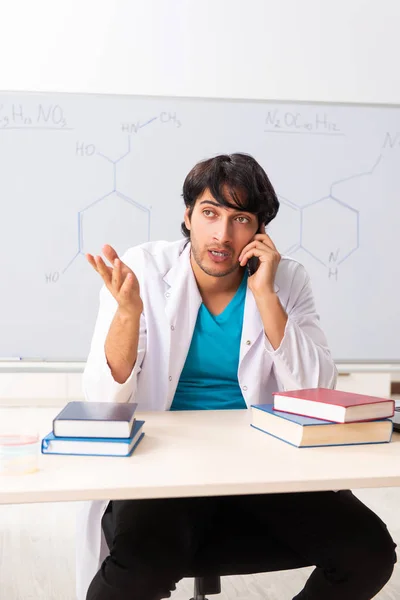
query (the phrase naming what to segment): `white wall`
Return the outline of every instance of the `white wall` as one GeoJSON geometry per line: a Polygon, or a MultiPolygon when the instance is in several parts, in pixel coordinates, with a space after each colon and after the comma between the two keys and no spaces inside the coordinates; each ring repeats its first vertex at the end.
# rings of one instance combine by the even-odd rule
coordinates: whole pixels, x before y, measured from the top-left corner
{"type": "Polygon", "coordinates": [[[400,79],[398,75],[398,58],[400,54],[400,3],[396,0],[140,0],[70,0],[64,2],[51,0],[3,2],[0,21],[0,90],[45,90],[102,93],[204,96],[362,102],[400,103],[400,79]]]}

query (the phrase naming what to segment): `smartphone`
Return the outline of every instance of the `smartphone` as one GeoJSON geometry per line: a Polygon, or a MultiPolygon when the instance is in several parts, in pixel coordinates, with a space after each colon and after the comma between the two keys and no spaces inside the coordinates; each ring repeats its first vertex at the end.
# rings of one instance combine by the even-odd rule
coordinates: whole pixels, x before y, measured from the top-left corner
{"type": "Polygon", "coordinates": [[[249,277],[253,275],[256,271],[258,269],[259,263],[260,262],[258,258],[258,257],[253,256],[248,260],[246,265],[249,277]]]}
{"type": "MultiPolygon", "coordinates": [[[[249,277],[251,276],[255,273],[258,268],[259,264],[259,258],[254,256],[249,259],[246,265],[249,277]]],[[[265,226],[262,222],[259,228],[258,233],[265,233],[265,226]]]]}

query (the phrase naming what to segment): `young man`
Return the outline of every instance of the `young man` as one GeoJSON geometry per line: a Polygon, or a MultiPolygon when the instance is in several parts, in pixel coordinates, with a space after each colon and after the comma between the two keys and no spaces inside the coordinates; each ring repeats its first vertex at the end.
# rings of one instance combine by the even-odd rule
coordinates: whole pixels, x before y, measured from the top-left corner
{"type": "MultiPolygon", "coordinates": [[[[293,260],[281,257],[264,228],[278,213],[278,199],[263,168],[249,155],[218,156],[197,164],[187,176],[182,190],[186,208],[182,229],[185,239],[173,243],[153,242],[131,249],[120,259],[110,246],[103,247],[108,266],[101,257],[86,256],[104,281],[98,317],[84,376],[85,395],[88,401],[138,402],[141,410],[234,409],[270,401],[275,390],[335,385],[336,371],[317,315],[308,276],[302,266],[293,260]],[[247,267],[256,260],[249,275],[247,267]]],[[[255,556],[254,570],[270,570],[271,554],[265,555],[267,545],[283,548],[286,568],[308,565],[318,565],[296,600],[366,600],[373,597],[390,578],[395,560],[394,544],[383,522],[348,491],[335,492],[137,501],[118,501],[86,505],[80,516],[77,559],[78,600],[88,600],[156,600],[169,596],[177,581],[187,573],[197,552],[204,546],[207,531],[222,543],[216,561],[231,573],[243,571],[243,560],[233,549],[241,546],[240,522],[252,518],[254,535],[248,554],[255,556]],[[101,562],[107,553],[100,527],[101,519],[111,553],[101,562]]]]}

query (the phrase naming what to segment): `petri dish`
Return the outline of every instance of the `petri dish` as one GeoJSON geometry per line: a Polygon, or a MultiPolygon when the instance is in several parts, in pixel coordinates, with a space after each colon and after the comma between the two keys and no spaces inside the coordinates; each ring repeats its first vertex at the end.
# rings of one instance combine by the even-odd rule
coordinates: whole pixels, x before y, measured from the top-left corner
{"type": "Polygon", "coordinates": [[[12,434],[0,434],[0,475],[19,475],[33,473],[38,470],[39,439],[39,435],[34,434],[30,435],[12,434]]]}

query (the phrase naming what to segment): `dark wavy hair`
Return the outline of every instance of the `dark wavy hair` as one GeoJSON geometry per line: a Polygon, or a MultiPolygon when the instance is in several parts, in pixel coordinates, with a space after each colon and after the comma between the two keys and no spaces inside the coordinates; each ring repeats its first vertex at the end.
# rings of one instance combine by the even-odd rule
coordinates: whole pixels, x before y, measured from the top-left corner
{"type": "MultiPolygon", "coordinates": [[[[240,209],[258,216],[259,226],[262,222],[266,225],[274,219],[279,209],[279,201],[272,185],[265,171],[252,156],[242,153],[236,153],[229,155],[220,155],[197,163],[187,175],[184,182],[182,195],[186,206],[189,210],[190,219],[197,198],[208,188],[215,200],[223,206],[235,209],[240,209]]],[[[181,231],[185,237],[190,238],[190,232],[183,221],[181,231]]]]}

